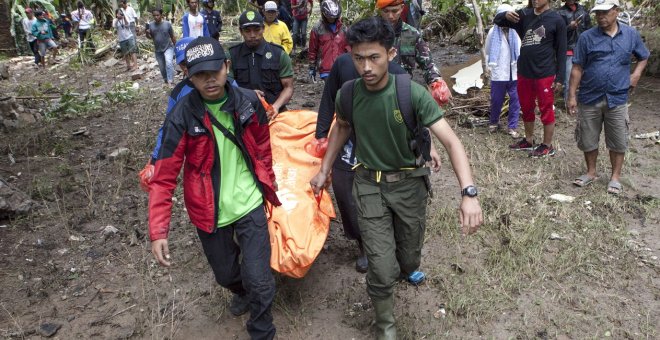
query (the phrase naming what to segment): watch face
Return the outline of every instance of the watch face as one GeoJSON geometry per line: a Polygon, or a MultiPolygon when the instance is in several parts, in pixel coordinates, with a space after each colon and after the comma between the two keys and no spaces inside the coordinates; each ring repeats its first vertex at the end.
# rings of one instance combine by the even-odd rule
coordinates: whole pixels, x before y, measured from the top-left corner
{"type": "Polygon", "coordinates": [[[470,197],[474,197],[477,196],[477,191],[476,187],[472,186],[468,186],[465,190],[466,195],[470,197]]]}

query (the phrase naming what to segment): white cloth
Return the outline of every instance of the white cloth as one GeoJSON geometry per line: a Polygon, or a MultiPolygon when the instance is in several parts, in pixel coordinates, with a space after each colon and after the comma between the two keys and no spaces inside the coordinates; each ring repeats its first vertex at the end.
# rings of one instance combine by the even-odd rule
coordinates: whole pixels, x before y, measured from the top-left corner
{"type": "Polygon", "coordinates": [[[136,22],[138,18],[137,14],[133,8],[129,5],[127,3],[127,8],[122,10],[123,11],[125,16],[129,23],[136,23],[136,22]]]}
{"type": "Polygon", "coordinates": [[[74,10],[71,14],[72,19],[74,22],[78,22],[78,28],[84,30],[86,30],[90,28],[94,23],[94,19],[93,15],[90,10],[85,9],[83,10],[74,10]]]}
{"type": "MultiPolygon", "coordinates": [[[[497,59],[497,65],[488,65],[491,73],[491,81],[506,81],[517,80],[517,64],[515,60],[511,60],[511,53],[507,39],[501,39],[500,53],[497,59]]],[[[495,29],[491,28],[486,39],[485,51],[489,51],[491,38],[494,30],[495,29]]],[[[518,53],[519,55],[520,39],[516,33],[510,36],[513,36],[517,39],[518,53]]]]}
{"type": "Polygon", "coordinates": [[[196,38],[202,36],[203,36],[203,31],[204,17],[198,12],[196,16],[189,13],[188,14],[189,37],[196,38]]]}
{"type": "Polygon", "coordinates": [[[22,21],[22,26],[26,34],[26,40],[29,42],[36,40],[36,37],[32,35],[32,27],[34,23],[37,20],[34,16],[32,20],[31,20],[27,18],[23,18],[22,21]]]}

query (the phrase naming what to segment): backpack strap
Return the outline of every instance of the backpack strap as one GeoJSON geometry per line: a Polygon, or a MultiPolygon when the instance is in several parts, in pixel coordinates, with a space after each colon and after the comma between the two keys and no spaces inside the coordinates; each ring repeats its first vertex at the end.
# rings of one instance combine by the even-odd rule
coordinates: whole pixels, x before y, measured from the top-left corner
{"type": "Polygon", "coordinates": [[[345,121],[347,121],[353,128],[353,98],[355,79],[347,81],[343,84],[340,90],[340,102],[339,104],[345,121]]]}
{"type": "Polygon", "coordinates": [[[394,76],[397,101],[397,104],[402,116],[404,122],[406,126],[411,133],[414,142],[411,148],[416,154],[416,156],[421,156],[418,160],[417,166],[421,167],[427,161],[431,160],[430,152],[432,140],[428,129],[418,125],[418,117],[412,106],[411,82],[411,78],[409,74],[399,74],[394,76]]]}
{"type": "Polygon", "coordinates": [[[411,79],[409,74],[399,74],[395,75],[395,83],[397,102],[398,107],[402,115],[405,124],[412,134],[413,136],[416,134],[417,122],[416,116],[413,110],[411,96],[411,79]]]}

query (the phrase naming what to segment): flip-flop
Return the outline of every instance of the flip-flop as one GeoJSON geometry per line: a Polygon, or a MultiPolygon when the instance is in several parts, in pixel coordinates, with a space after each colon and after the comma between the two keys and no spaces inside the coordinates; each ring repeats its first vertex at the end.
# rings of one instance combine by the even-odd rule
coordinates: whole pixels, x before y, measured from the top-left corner
{"type": "Polygon", "coordinates": [[[612,180],[608,183],[608,187],[607,192],[610,194],[615,195],[619,195],[622,191],[623,188],[620,182],[613,180],[612,180]]]}
{"type": "Polygon", "coordinates": [[[588,177],[590,176],[586,174],[575,179],[573,182],[574,185],[580,187],[584,187],[590,184],[599,178],[596,176],[592,177],[588,177]]]}

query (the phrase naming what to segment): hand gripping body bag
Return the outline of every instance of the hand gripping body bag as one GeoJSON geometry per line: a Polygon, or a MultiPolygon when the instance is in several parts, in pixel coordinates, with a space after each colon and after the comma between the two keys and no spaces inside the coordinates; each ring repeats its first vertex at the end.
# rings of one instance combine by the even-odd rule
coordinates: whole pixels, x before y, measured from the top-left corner
{"type": "Polygon", "coordinates": [[[277,195],[282,203],[280,207],[267,206],[270,212],[268,224],[271,244],[271,267],[281,274],[296,278],[304,277],[320,252],[327,237],[331,218],[336,216],[330,195],[323,190],[319,198],[315,197],[308,182],[319,170],[323,154],[316,152],[308,152],[310,148],[309,144],[314,142],[317,116],[317,112],[301,110],[282,112],[270,122],[270,136],[274,170],[278,187],[277,195]]]}

